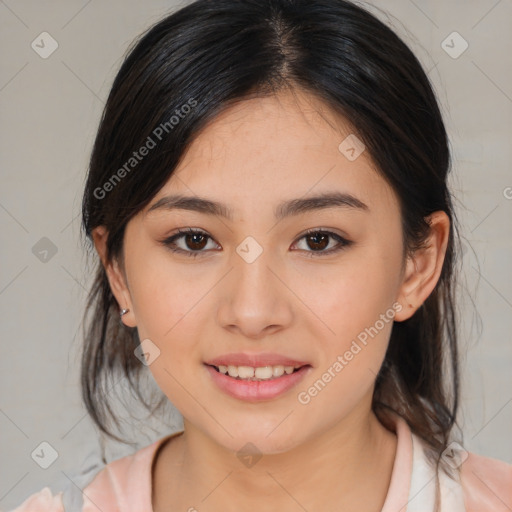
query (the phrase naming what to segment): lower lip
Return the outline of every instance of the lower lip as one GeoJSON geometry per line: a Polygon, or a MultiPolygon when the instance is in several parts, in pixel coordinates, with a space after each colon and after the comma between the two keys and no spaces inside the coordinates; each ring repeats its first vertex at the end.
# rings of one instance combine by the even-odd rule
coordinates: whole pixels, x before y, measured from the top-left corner
{"type": "Polygon", "coordinates": [[[268,380],[257,381],[243,380],[236,379],[216,371],[211,365],[205,365],[213,380],[220,389],[232,397],[246,401],[255,402],[273,399],[281,395],[289,390],[296,385],[308,374],[312,367],[308,365],[302,367],[291,374],[285,374],[280,377],[268,380]]]}

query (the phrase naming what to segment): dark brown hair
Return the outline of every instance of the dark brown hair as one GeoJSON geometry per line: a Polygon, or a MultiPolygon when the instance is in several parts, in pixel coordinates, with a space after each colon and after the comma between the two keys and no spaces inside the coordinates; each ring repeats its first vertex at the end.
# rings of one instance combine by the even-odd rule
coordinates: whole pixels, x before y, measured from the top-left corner
{"type": "MultiPolygon", "coordinates": [[[[89,239],[94,228],[103,224],[108,229],[107,259],[123,261],[123,235],[128,221],[146,206],[168,180],[191,142],[206,124],[237,101],[271,95],[286,87],[302,90],[322,100],[333,111],[348,119],[366,146],[380,174],[393,188],[400,202],[405,256],[423,245],[430,230],[425,217],[438,210],[446,211],[452,226],[441,276],[433,292],[409,320],[394,323],[385,361],[377,378],[372,408],[386,426],[388,409],[393,409],[404,417],[413,431],[430,446],[429,456],[438,463],[456,420],[459,382],[455,304],[455,247],[457,227],[447,182],[451,162],[447,136],[434,91],[416,56],[394,32],[365,9],[343,0],[197,0],[161,20],[135,42],[116,76],[106,104],[93,148],[83,200],[83,231],[89,239]],[[135,151],[153,138],[159,126],[163,136],[144,158],[127,166],[135,151]]],[[[121,441],[109,428],[109,419],[117,420],[110,407],[105,384],[113,374],[128,377],[143,404],[137,381],[144,367],[133,354],[140,341],[136,330],[119,323],[119,307],[112,293],[103,267],[97,258],[96,275],[87,306],[82,367],[83,400],[93,420],[104,433],[121,441]]],[[[155,410],[167,400],[164,395],[155,410]]]]}

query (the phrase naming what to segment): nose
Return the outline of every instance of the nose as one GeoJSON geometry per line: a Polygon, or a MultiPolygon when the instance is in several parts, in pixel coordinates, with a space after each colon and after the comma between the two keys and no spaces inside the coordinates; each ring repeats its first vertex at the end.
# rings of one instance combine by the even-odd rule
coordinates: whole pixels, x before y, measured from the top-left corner
{"type": "Polygon", "coordinates": [[[270,334],[286,328],[290,325],[293,319],[293,310],[292,305],[293,295],[286,285],[286,272],[275,260],[271,261],[268,251],[264,250],[254,259],[245,257],[242,252],[233,255],[233,268],[226,277],[223,286],[217,314],[218,321],[222,327],[247,338],[258,340],[270,334]]]}

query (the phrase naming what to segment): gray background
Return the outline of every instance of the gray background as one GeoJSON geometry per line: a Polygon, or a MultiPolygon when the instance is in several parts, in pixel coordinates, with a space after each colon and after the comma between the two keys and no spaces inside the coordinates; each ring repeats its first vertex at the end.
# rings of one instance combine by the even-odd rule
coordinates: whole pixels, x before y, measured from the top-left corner
{"type": "MultiPolygon", "coordinates": [[[[0,335],[2,341],[0,419],[1,442],[0,507],[4,511],[20,503],[30,494],[49,484],[54,493],[73,480],[74,472],[97,458],[99,442],[80,400],[78,381],[81,318],[91,274],[79,238],[81,193],[92,142],[112,80],[132,39],[179,4],[171,1],[78,1],[0,0],[1,45],[0,100],[1,118],[0,263],[0,335]],[[42,469],[30,455],[46,440],[59,455],[49,469],[42,469]],[[59,43],[56,51],[44,60],[30,45],[43,32],[47,32],[59,43]]],[[[512,8],[511,0],[447,1],[392,0],[385,3],[389,18],[378,12],[409,44],[428,72],[441,102],[453,153],[452,186],[464,238],[463,276],[461,292],[461,348],[464,353],[462,419],[465,449],[512,463],[512,384],[511,379],[512,281],[512,177],[511,168],[512,84],[510,23],[512,8]],[[465,42],[452,32],[456,31],[470,46],[459,56],[465,42]]],[[[136,447],[107,445],[111,458],[124,455],[180,427],[180,420],[171,413],[166,421],[154,424],[154,431],[141,435],[141,422],[126,421],[136,437],[136,447]]]]}

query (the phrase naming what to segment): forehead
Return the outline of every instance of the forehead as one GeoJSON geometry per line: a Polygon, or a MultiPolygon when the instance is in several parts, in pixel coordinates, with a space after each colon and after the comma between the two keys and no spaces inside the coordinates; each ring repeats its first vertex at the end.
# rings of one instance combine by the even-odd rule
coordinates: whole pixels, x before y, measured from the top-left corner
{"type": "Polygon", "coordinates": [[[151,204],[170,193],[179,193],[207,197],[233,205],[235,211],[241,204],[252,213],[258,213],[265,205],[272,206],[284,200],[313,194],[337,191],[354,195],[377,211],[397,210],[397,201],[394,193],[377,171],[368,152],[360,144],[354,129],[346,119],[330,110],[328,106],[314,96],[299,91],[287,92],[272,96],[244,100],[226,109],[202,129],[188,148],[180,163],[166,184],[155,197],[151,204]]]}

